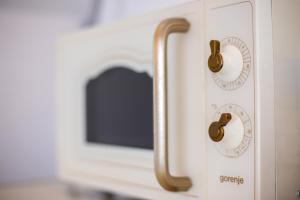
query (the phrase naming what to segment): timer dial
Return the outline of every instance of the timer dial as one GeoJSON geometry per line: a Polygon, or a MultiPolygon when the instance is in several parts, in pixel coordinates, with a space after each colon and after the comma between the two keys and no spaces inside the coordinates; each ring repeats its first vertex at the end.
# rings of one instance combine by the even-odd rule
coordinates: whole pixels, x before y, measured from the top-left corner
{"type": "Polygon", "coordinates": [[[251,141],[253,136],[252,131],[252,126],[251,121],[248,115],[240,106],[233,104],[227,104],[218,109],[218,110],[214,116],[213,121],[219,120],[223,113],[231,113],[231,120],[227,124],[227,125],[223,127],[224,131],[224,135],[223,139],[216,143],[215,144],[218,151],[222,154],[228,157],[237,157],[244,153],[248,147],[251,141]]]}
{"type": "Polygon", "coordinates": [[[251,56],[248,48],[243,41],[236,37],[228,37],[221,41],[220,53],[223,59],[223,65],[222,70],[216,73],[212,73],[212,77],[217,85],[221,88],[225,90],[234,90],[242,86],[246,81],[249,75],[251,67],[251,56]]]}

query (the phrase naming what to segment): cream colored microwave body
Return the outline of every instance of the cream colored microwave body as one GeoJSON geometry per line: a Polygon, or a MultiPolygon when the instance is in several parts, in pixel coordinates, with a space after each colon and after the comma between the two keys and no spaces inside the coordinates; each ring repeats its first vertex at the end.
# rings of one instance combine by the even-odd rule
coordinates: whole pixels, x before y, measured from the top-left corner
{"type": "Polygon", "coordinates": [[[59,42],[57,74],[58,78],[58,137],[59,169],[60,177],[64,180],[90,186],[98,189],[121,193],[143,199],[172,200],[216,200],[220,199],[245,200],[288,200],[297,199],[297,193],[300,188],[300,85],[300,26],[298,22],[300,15],[300,1],[294,0],[283,1],[277,0],[242,1],[238,0],[196,0],[188,3],[108,26],[82,31],[65,37],[59,42]]]}

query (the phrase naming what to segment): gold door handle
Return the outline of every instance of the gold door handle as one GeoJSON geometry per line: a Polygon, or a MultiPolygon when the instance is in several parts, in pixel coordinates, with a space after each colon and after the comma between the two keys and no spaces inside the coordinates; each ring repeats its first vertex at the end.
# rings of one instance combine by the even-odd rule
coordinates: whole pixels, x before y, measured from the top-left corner
{"type": "Polygon", "coordinates": [[[167,50],[168,38],[169,34],[174,33],[181,33],[189,31],[189,23],[187,20],[179,18],[171,18],[163,21],[159,24],[156,30],[154,38],[154,84],[154,96],[153,100],[154,106],[154,151],[155,173],[158,181],[163,188],[169,191],[186,191],[193,185],[189,177],[175,177],[171,175],[169,170],[168,149],[168,115],[167,72],[167,50]]]}

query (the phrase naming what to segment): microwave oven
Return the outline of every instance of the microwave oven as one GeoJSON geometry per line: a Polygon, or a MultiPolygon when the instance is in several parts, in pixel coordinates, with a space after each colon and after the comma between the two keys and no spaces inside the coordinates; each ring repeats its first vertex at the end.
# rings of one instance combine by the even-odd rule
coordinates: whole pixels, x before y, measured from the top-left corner
{"type": "Polygon", "coordinates": [[[65,36],[58,43],[57,93],[58,121],[57,120],[59,173],[62,180],[85,185],[98,189],[124,194],[142,199],[173,200],[215,200],[219,199],[244,200],[290,200],[300,198],[300,82],[300,44],[299,35],[300,3],[296,0],[283,1],[277,0],[210,0],[195,0],[190,2],[102,27],[94,28],[65,36]]]}

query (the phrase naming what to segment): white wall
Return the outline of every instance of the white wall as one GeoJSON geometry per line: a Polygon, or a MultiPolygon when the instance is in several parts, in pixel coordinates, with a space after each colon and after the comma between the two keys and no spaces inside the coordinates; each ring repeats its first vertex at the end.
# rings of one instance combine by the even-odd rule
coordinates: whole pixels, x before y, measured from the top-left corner
{"type": "Polygon", "coordinates": [[[300,127],[299,121],[300,107],[300,42],[299,38],[300,32],[300,28],[298,20],[300,17],[299,8],[300,10],[300,0],[290,0],[286,1],[278,0],[273,0],[272,3],[273,29],[274,67],[275,91],[275,116],[276,150],[276,161],[277,165],[276,171],[277,175],[276,180],[276,191],[278,200],[293,199],[297,199],[295,194],[300,188],[300,135],[299,131],[300,127]]]}
{"type": "Polygon", "coordinates": [[[0,184],[26,180],[31,179],[37,179],[54,176],[55,172],[54,133],[54,93],[53,88],[54,81],[55,41],[57,36],[61,33],[67,30],[73,30],[76,25],[73,20],[66,17],[51,15],[53,16],[6,9],[0,11],[0,117],[0,184]]]}
{"type": "Polygon", "coordinates": [[[142,14],[166,7],[173,6],[178,4],[188,2],[192,0],[102,0],[101,3],[101,8],[98,10],[100,11],[98,15],[97,16],[97,22],[102,25],[103,24],[111,23],[126,17],[130,17],[142,15],[142,14]]]}
{"type": "Polygon", "coordinates": [[[34,179],[54,178],[56,173],[55,164],[55,131],[54,86],[55,42],[58,36],[65,32],[73,31],[86,22],[93,22],[98,26],[116,21],[128,16],[136,16],[163,7],[169,6],[188,1],[188,0],[105,0],[99,1],[95,9],[93,0],[50,0],[46,1],[34,0],[21,1],[17,0],[1,0],[0,5],[0,184],[12,183],[34,179]],[[90,15],[91,10],[96,13],[90,15]]]}

